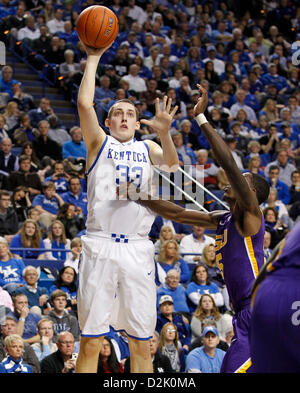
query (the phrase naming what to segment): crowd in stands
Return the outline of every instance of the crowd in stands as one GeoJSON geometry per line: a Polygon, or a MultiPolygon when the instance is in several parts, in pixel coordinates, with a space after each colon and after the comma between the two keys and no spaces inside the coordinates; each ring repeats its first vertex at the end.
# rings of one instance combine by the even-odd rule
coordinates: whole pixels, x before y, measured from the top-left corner
{"type": "MultiPolygon", "coordinates": [[[[208,142],[194,118],[193,108],[200,95],[196,86],[200,84],[209,91],[209,103],[206,115],[212,125],[227,143],[240,170],[259,174],[267,179],[271,187],[269,198],[262,208],[265,221],[264,253],[267,260],[276,246],[292,228],[300,215],[300,102],[299,57],[295,43],[300,42],[300,7],[295,0],[254,1],[244,5],[242,1],[202,0],[113,0],[109,6],[119,19],[119,33],[113,45],[103,55],[97,71],[94,107],[100,124],[105,130],[104,121],[110,107],[119,99],[128,98],[135,104],[141,118],[151,118],[155,112],[155,99],[167,95],[178,108],[171,130],[181,166],[197,179],[200,173],[204,178],[204,185],[218,198],[222,197],[226,176],[214,158],[208,142]]],[[[66,373],[74,372],[80,337],[76,302],[78,266],[87,213],[87,181],[85,173],[86,149],[79,124],[67,128],[54,111],[48,98],[44,97],[37,102],[27,91],[21,80],[16,80],[13,64],[6,64],[0,70],[0,360],[0,372],[66,373]],[[60,269],[53,269],[52,263],[60,263],[60,269]]],[[[150,346],[155,372],[219,372],[222,360],[233,336],[232,319],[233,312],[224,282],[215,260],[214,233],[208,233],[200,226],[191,227],[168,221],[157,216],[149,234],[156,249],[157,324],[150,346]]],[[[76,96],[86,64],[86,55],[75,28],[78,15],[88,6],[105,2],[89,0],[0,0],[0,38],[9,50],[39,72],[44,70],[48,82],[57,87],[67,100],[72,100],[76,113],[76,96]]],[[[105,337],[99,358],[98,373],[129,373],[130,361],[126,335],[112,330],[105,337]]],[[[159,143],[159,136],[150,128],[144,125],[135,134],[137,140],[153,139],[159,143]]],[[[221,207],[211,195],[204,197],[204,205],[209,211],[221,207]]]]}

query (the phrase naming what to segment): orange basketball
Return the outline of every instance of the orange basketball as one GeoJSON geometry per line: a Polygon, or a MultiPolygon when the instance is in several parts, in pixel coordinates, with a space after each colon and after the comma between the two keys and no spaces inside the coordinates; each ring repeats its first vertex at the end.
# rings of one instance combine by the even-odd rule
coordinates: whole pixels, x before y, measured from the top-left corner
{"type": "Polygon", "coordinates": [[[91,6],[82,11],[79,16],[77,21],[76,28],[79,37],[82,42],[86,45],[95,48],[102,48],[107,46],[114,41],[119,31],[118,20],[116,16],[113,11],[108,8],[104,6],[94,5],[96,6],[91,6]]]}

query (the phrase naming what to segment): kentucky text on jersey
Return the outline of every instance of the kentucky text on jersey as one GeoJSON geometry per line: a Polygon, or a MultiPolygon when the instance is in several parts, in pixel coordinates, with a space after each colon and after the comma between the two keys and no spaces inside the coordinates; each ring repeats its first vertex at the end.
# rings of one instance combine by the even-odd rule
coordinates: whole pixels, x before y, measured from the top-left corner
{"type": "Polygon", "coordinates": [[[124,161],[142,162],[147,163],[147,158],[145,154],[143,153],[128,150],[124,151],[117,151],[112,148],[108,148],[107,157],[109,159],[124,161]]]}

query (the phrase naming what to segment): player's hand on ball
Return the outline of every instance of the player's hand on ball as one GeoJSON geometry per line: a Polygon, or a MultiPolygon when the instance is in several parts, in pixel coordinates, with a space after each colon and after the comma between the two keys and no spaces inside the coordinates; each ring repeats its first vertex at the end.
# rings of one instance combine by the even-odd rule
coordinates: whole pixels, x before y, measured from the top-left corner
{"type": "Polygon", "coordinates": [[[205,112],[206,109],[208,104],[208,93],[205,88],[204,88],[199,84],[197,84],[197,86],[200,92],[201,96],[198,100],[197,104],[194,107],[194,112],[195,116],[196,116],[205,112]]]}
{"type": "Polygon", "coordinates": [[[104,52],[113,44],[111,42],[108,46],[101,48],[95,48],[85,45],[87,44],[82,43],[82,44],[84,47],[87,54],[87,56],[92,56],[101,57],[104,52]]]}
{"type": "Polygon", "coordinates": [[[144,119],[140,119],[140,123],[147,125],[154,129],[160,136],[164,134],[168,133],[174,117],[178,108],[177,104],[173,109],[171,107],[172,99],[165,96],[163,98],[161,109],[159,103],[159,98],[156,98],[155,103],[155,108],[156,110],[155,117],[150,120],[144,119]]]}

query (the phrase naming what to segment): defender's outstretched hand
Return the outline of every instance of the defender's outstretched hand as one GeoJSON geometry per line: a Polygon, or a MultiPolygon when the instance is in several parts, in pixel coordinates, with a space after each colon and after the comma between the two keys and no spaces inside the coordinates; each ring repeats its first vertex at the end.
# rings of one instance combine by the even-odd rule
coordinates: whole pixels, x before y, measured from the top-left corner
{"type": "Polygon", "coordinates": [[[195,116],[199,115],[204,113],[207,107],[208,103],[208,92],[199,84],[197,84],[197,86],[200,92],[201,96],[198,100],[197,104],[194,107],[194,112],[195,116]]]}
{"type": "Polygon", "coordinates": [[[154,119],[149,120],[145,119],[141,119],[140,123],[144,124],[152,128],[160,135],[168,133],[174,117],[177,110],[179,106],[176,106],[171,110],[172,99],[165,96],[163,98],[161,110],[159,105],[160,101],[157,97],[155,101],[155,107],[156,111],[154,119]]]}

